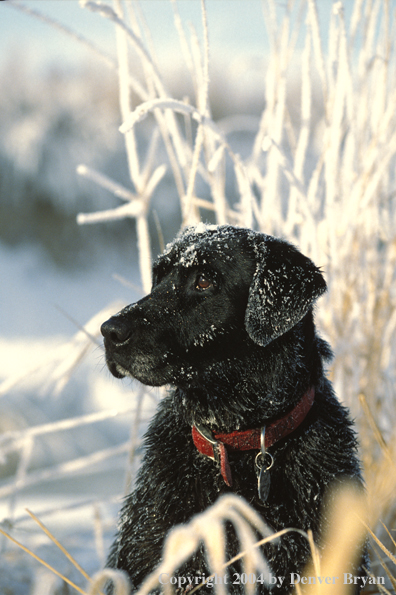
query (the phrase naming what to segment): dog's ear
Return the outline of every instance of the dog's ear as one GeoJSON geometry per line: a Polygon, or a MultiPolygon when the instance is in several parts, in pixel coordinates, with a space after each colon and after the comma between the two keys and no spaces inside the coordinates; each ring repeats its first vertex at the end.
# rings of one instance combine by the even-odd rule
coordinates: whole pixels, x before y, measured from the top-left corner
{"type": "Polygon", "coordinates": [[[309,258],[303,255],[295,248],[285,242],[265,235],[265,240],[254,244],[253,248],[257,260],[255,273],[249,291],[248,303],[245,316],[245,327],[251,339],[259,345],[264,346],[291,329],[304,317],[311,305],[326,289],[326,283],[320,271],[309,258]]]}

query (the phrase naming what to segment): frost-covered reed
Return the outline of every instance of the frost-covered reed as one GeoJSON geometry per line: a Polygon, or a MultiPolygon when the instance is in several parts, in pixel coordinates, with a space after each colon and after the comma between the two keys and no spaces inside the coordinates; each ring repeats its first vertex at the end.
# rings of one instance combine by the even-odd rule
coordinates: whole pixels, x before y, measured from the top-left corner
{"type": "MultiPolygon", "coordinates": [[[[274,0],[263,2],[270,52],[263,59],[263,87],[264,107],[251,140],[250,153],[242,158],[231,136],[236,130],[252,131],[252,118],[239,117],[213,121],[210,98],[211,85],[210,26],[204,0],[201,5],[202,22],[185,31],[176,0],[171,0],[181,53],[191,79],[192,96],[180,100],[170,94],[154,52],[139,3],[80,1],[80,7],[114,23],[117,39],[120,108],[131,186],[127,187],[82,164],[77,172],[122,199],[123,205],[110,210],[78,215],[79,224],[129,217],[136,221],[140,272],[143,291],[150,290],[151,242],[148,221],[151,197],[166,176],[171,177],[179,200],[183,225],[208,217],[220,224],[228,222],[279,235],[296,244],[323,269],[330,289],[318,308],[318,324],[335,351],[334,363],[329,371],[338,395],[351,409],[357,419],[368,487],[368,524],[377,532],[385,558],[394,560],[390,550],[395,544],[383,525],[377,526],[378,517],[391,528],[396,515],[393,495],[396,485],[395,453],[396,319],[396,185],[396,22],[393,4],[387,0],[355,0],[350,21],[346,22],[343,2],[335,2],[326,18],[328,23],[327,39],[321,38],[317,2],[305,0],[299,13],[291,0],[281,11],[274,0]],[[144,155],[138,148],[136,132],[143,118],[152,121],[151,141],[144,155]],[[200,26],[201,35],[193,27],[200,26]]],[[[28,472],[33,433],[29,430],[10,436],[21,457],[14,483],[2,489],[12,499],[21,485],[41,480],[43,472],[28,472]]],[[[332,538],[347,545],[348,532],[341,530],[350,508],[362,505],[352,499],[334,523],[332,538]]],[[[76,357],[53,369],[52,378],[57,387],[69,374],[82,351],[77,340],[76,357]]],[[[138,441],[137,431],[144,389],[134,391],[137,405],[131,441],[129,465],[133,461],[138,441]]],[[[205,516],[192,522],[201,528],[189,527],[192,552],[195,536],[208,535],[205,516]]],[[[329,574],[339,567],[330,555],[322,559],[329,574]]],[[[167,542],[174,555],[170,561],[165,554],[164,563],[176,568],[178,551],[167,542]]],[[[229,503],[218,508],[226,518],[235,503],[229,503]]],[[[82,425],[96,420],[87,417],[75,422],[82,425]]],[[[222,536],[218,531],[217,548],[221,555],[222,536]]],[[[65,468],[59,467],[50,471],[61,475],[65,468]]],[[[242,547],[254,547],[250,537],[242,547]]],[[[126,586],[121,582],[116,592],[122,593],[126,586]]],[[[54,432],[62,430],[61,425],[51,427],[54,432]]],[[[96,457],[111,456],[107,450],[96,457]]],[[[86,462],[76,460],[75,468],[86,462]]],[[[361,534],[354,523],[353,533],[361,534]]],[[[99,575],[96,584],[104,583],[99,575]]],[[[88,334],[98,334],[90,328],[88,334]]]]}

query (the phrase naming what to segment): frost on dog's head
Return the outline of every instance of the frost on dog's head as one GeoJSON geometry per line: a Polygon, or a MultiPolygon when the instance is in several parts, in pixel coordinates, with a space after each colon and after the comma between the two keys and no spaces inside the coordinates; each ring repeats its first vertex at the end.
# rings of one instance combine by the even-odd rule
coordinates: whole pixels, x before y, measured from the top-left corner
{"type": "MultiPolygon", "coordinates": [[[[245,315],[245,328],[250,338],[258,345],[265,346],[291,329],[306,315],[312,304],[326,289],[326,283],[320,271],[312,261],[287,242],[262,233],[229,225],[208,225],[201,223],[195,226],[186,227],[166,249],[158,262],[181,265],[188,267],[197,265],[203,254],[215,253],[217,259],[223,263],[236,261],[238,252],[250,253],[256,265],[248,294],[248,300],[245,315]]],[[[239,270],[236,266],[235,273],[239,270]]]]}
{"type": "Polygon", "coordinates": [[[168,259],[173,261],[177,264],[182,264],[186,266],[192,266],[197,260],[196,256],[198,252],[212,247],[216,244],[218,251],[222,248],[221,243],[228,248],[227,244],[227,240],[232,240],[233,236],[248,231],[229,225],[217,225],[201,223],[185,227],[176,237],[173,241],[168,244],[157,262],[168,259]]]}
{"type": "Polygon", "coordinates": [[[256,258],[256,269],[250,289],[245,318],[245,326],[250,338],[263,347],[288,331],[300,321],[308,311],[312,303],[326,291],[326,283],[320,271],[310,259],[300,253],[296,248],[281,240],[268,236],[260,234],[261,240],[253,243],[253,248],[256,258]]]}
{"type": "Polygon", "coordinates": [[[161,269],[166,269],[173,265],[188,268],[195,266],[208,264],[206,258],[215,255],[218,260],[222,262],[230,262],[236,257],[238,248],[238,242],[246,238],[248,234],[255,234],[250,230],[236,227],[229,225],[216,225],[200,223],[198,224],[185,227],[177,236],[174,240],[167,245],[163,253],[158,257],[153,266],[153,281],[155,285],[156,273],[161,272],[161,269]]]}

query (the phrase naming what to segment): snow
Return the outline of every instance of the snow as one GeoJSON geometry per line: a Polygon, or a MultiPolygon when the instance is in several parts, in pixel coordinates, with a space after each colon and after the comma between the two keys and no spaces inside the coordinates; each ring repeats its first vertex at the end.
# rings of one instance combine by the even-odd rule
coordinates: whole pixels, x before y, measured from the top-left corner
{"type": "MultiPolygon", "coordinates": [[[[58,304],[70,317],[83,324],[96,312],[123,294],[125,303],[136,300],[140,295],[111,278],[114,270],[126,277],[136,278],[136,273],[124,262],[118,262],[115,254],[109,253],[90,270],[77,272],[61,271],[49,265],[40,250],[29,245],[12,250],[1,246],[0,267],[3,281],[0,287],[1,309],[7,314],[0,319],[0,452],[2,471],[0,482],[0,526],[25,545],[41,554],[59,570],[70,576],[70,565],[66,565],[44,534],[26,514],[26,507],[35,512],[92,576],[102,566],[114,532],[126,479],[128,442],[132,422],[136,419],[137,399],[137,384],[127,380],[120,382],[113,378],[105,366],[103,349],[93,344],[89,349],[89,354],[73,373],[72,379],[58,396],[54,396],[50,380],[58,361],[63,364],[73,352],[72,338],[79,330],[54,304],[58,304]],[[100,553],[96,535],[98,528],[103,534],[104,543],[100,553]],[[19,477],[19,488],[14,493],[13,482],[19,477]]],[[[0,559],[0,591],[16,595],[51,592],[61,581],[52,586],[53,573],[42,574],[39,563],[1,538],[4,547],[0,559]]],[[[136,438],[141,438],[158,402],[158,391],[150,390],[143,399],[136,438]]],[[[77,577],[77,583],[85,589],[86,580],[77,577]]],[[[138,455],[131,472],[137,471],[138,455]]],[[[114,313],[120,308],[115,306],[109,311],[114,313]]],[[[90,340],[81,336],[88,345],[90,340]]]]}

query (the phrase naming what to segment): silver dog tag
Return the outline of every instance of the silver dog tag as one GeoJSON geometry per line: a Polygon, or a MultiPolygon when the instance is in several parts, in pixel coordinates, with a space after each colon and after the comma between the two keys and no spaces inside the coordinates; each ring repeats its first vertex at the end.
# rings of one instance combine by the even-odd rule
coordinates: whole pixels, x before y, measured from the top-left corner
{"type": "Polygon", "coordinates": [[[264,503],[267,501],[269,493],[270,487],[270,476],[269,471],[273,464],[273,458],[271,454],[266,450],[265,445],[265,427],[263,427],[261,431],[261,450],[257,454],[255,460],[256,473],[258,478],[258,493],[260,500],[264,503]]]}
{"type": "Polygon", "coordinates": [[[260,500],[264,503],[267,501],[269,493],[270,487],[270,475],[267,468],[262,467],[259,473],[258,480],[258,493],[260,500]]]}

